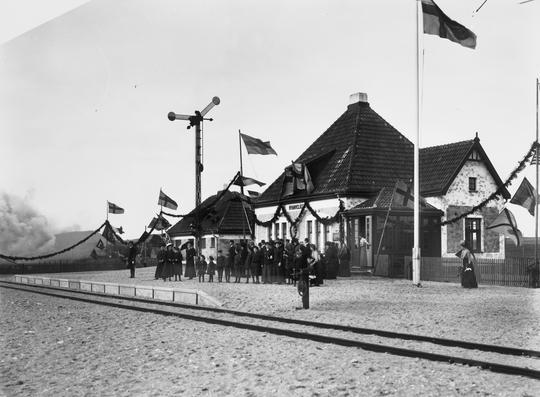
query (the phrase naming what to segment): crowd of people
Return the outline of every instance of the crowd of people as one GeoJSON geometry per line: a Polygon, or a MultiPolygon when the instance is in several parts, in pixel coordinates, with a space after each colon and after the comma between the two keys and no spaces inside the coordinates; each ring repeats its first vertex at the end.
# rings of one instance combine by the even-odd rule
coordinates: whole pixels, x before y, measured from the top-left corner
{"type": "MultiPolygon", "coordinates": [[[[218,249],[216,258],[210,256],[198,255],[191,242],[188,242],[185,251],[185,267],[183,277],[190,279],[198,277],[199,282],[205,282],[208,274],[208,282],[214,282],[214,277],[217,273],[217,282],[233,283],[248,282],[268,284],[272,283],[283,284],[295,284],[300,272],[307,270],[311,275],[311,284],[317,286],[322,284],[324,278],[335,278],[338,274],[339,262],[344,262],[348,268],[349,254],[348,249],[344,251],[342,247],[339,251],[335,244],[331,242],[326,243],[323,256],[314,244],[310,244],[309,240],[300,241],[294,239],[290,240],[262,241],[256,244],[253,240],[237,242],[230,240],[228,249],[224,252],[218,249]]],[[[182,265],[184,258],[179,248],[170,243],[161,248],[157,257],[158,262],[155,273],[155,279],[163,279],[163,281],[174,281],[182,281],[182,265]]]]}

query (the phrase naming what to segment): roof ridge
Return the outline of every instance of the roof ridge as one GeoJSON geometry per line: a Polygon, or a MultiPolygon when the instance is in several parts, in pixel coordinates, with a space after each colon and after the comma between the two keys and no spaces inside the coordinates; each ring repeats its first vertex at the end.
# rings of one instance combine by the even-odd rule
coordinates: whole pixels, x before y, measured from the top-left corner
{"type": "Polygon", "coordinates": [[[464,140],[456,142],[454,142],[438,145],[431,146],[420,148],[420,150],[431,149],[447,147],[451,146],[455,146],[460,144],[469,143],[473,144],[475,143],[475,139],[470,139],[468,140],[464,140]]]}
{"type": "Polygon", "coordinates": [[[355,124],[355,128],[353,130],[353,136],[352,149],[350,157],[349,164],[347,170],[347,178],[346,182],[347,190],[350,185],[350,181],[352,172],[352,168],[354,159],[356,152],[356,148],[358,139],[359,129],[360,115],[360,111],[361,107],[359,106],[358,105],[358,110],[356,116],[355,124]]]}

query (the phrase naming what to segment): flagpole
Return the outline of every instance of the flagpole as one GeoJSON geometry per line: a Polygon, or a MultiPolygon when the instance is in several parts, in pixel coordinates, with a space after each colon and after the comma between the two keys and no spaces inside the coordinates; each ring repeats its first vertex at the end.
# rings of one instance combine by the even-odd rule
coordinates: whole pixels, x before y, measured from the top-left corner
{"type": "Polygon", "coordinates": [[[538,164],[540,160],[538,157],[538,89],[539,87],[538,78],[536,78],[536,148],[535,152],[536,162],[536,193],[535,191],[536,196],[534,199],[535,206],[534,213],[534,265],[538,267],[538,164]]]}
{"type": "MultiPolygon", "coordinates": [[[[239,142],[240,166],[240,182],[241,180],[240,186],[241,190],[241,194],[244,195],[243,173],[243,165],[242,154],[241,135],[241,131],[239,128],[238,133],[239,142]]],[[[244,242],[246,240],[245,231],[245,225],[244,218],[242,218],[242,224],[243,238],[244,242]]],[[[245,212],[244,203],[243,199],[242,202],[242,207],[244,208],[244,212],[245,212]]]]}
{"type": "Polygon", "coordinates": [[[420,99],[421,87],[420,75],[421,51],[421,36],[423,32],[420,31],[421,27],[420,20],[422,9],[421,0],[416,0],[416,87],[416,134],[414,148],[414,229],[414,242],[412,254],[412,268],[413,272],[412,277],[413,284],[419,286],[420,284],[420,258],[421,256],[419,244],[419,230],[420,224],[419,201],[420,194],[419,183],[419,151],[421,111],[421,103],[420,99]]]}

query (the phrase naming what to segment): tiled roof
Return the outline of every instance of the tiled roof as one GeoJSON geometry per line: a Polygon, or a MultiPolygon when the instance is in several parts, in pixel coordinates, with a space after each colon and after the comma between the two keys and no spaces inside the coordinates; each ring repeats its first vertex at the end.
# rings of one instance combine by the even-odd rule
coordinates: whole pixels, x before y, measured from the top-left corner
{"type": "MultiPolygon", "coordinates": [[[[370,195],[374,194],[383,186],[392,186],[396,179],[409,179],[412,174],[412,164],[413,144],[369,107],[368,103],[360,102],[351,105],[296,161],[307,163],[315,188],[311,196],[333,195],[337,194],[370,195]]],[[[279,201],[284,176],[283,172],[257,200],[257,206],[279,201]]],[[[297,200],[305,196],[304,192],[295,194],[293,198],[297,200]]]]}
{"type": "MultiPolygon", "coordinates": [[[[383,187],[374,198],[369,199],[354,207],[350,210],[361,209],[371,209],[375,208],[388,209],[392,200],[393,191],[393,187],[383,187]]],[[[421,208],[424,208],[430,210],[438,211],[438,209],[421,199],[420,204],[421,208]]],[[[412,211],[411,207],[407,207],[396,203],[392,203],[392,210],[408,210],[412,211]]]]}
{"type": "Polygon", "coordinates": [[[182,219],[170,228],[167,232],[171,237],[192,235],[192,231],[191,226],[194,221],[197,210],[201,220],[201,225],[203,233],[215,233],[220,234],[227,233],[236,234],[245,232],[249,235],[249,226],[245,220],[244,211],[241,204],[244,202],[249,221],[252,228],[254,224],[254,217],[249,198],[237,192],[225,191],[220,199],[216,203],[216,199],[223,192],[218,192],[218,194],[211,196],[204,200],[198,208],[193,210],[182,219]]]}
{"type": "MultiPolygon", "coordinates": [[[[411,181],[413,176],[413,144],[380,116],[366,102],[359,102],[348,106],[347,110],[318,138],[308,148],[296,161],[306,163],[311,174],[315,189],[309,197],[314,198],[328,196],[344,195],[360,197],[373,197],[384,187],[393,187],[396,180],[411,181]]],[[[499,187],[502,182],[481,146],[477,139],[420,149],[420,188],[423,196],[427,197],[444,194],[463,165],[472,149],[476,147],[499,187]]],[[[300,201],[308,197],[305,192],[299,192],[285,199],[281,199],[281,191],[285,174],[283,172],[261,195],[253,204],[257,207],[273,205],[279,202],[300,201]]]]}
{"type": "Polygon", "coordinates": [[[475,140],[469,140],[448,144],[424,148],[420,150],[420,175],[421,191],[425,194],[426,192],[438,195],[444,194],[450,185],[475,144],[475,140]]]}
{"type": "MultiPolygon", "coordinates": [[[[503,183],[480,143],[480,141],[477,136],[475,139],[463,141],[420,149],[420,181],[422,194],[427,197],[432,196],[444,195],[472,152],[476,151],[494,179],[497,186],[502,186],[503,183]]],[[[511,196],[507,189],[503,189],[503,196],[508,199],[511,196]]]]}

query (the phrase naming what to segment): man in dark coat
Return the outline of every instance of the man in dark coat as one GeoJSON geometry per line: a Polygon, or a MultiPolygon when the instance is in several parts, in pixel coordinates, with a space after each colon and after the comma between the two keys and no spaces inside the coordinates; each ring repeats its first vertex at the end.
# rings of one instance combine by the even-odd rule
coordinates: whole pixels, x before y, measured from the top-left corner
{"type": "Polygon", "coordinates": [[[155,273],[155,277],[156,281],[157,279],[162,277],[162,273],[163,267],[165,263],[166,255],[165,246],[161,246],[157,255],[157,264],[155,273]]]}
{"type": "Polygon", "coordinates": [[[137,253],[137,247],[130,241],[128,244],[127,269],[128,267],[130,270],[130,278],[135,278],[136,257],[137,253]]]}
{"type": "Polygon", "coordinates": [[[224,269],[226,264],[226,259],[222,252],[222,250],[218,250],[217,262],[217,266],[218,282],[222,282],[224,269]]]}
{"type": "Polygon", "coordinates": [[[284,257],[284,250],[283,245],[281,240],[277,240],[276,243],[274,260],[274,264],[275,280],[281,285],[284,281],[284,274],[285,276],[284,267],[285,262],[284,257]]]}
{"type": "Polygon", "coordinates": [[[266,242],[265,248],[263,254],[263,262],[262,277],[262,281],[264,284],[268,283],[272,281],[271,276],[272,268],[274,260],[274,249],[270,242],[266,242]]]}
{"type": "MultiPolygon", "coordinates": [[[[338,270],[338,276],[343,277],[350,277],[351,273],[350,272],[350,256],[351,258],[350,250],[346,242],[347,241],[343,241],[340,248],[339,247],[338,256],[339,265],[338,270]]],[[[367,242],[368,241],[364,239],[367,242]]]]}
{"type": "Polygon", "coordinates": [[[234,240],[230,240],[229,243],[229,247],[227,259],[227,264],[225,268],[225,272],[226,282],[230,282],[230,274],[231,272],[234,268],[234,259],[235,261],[236,250],[234,240]]]}

